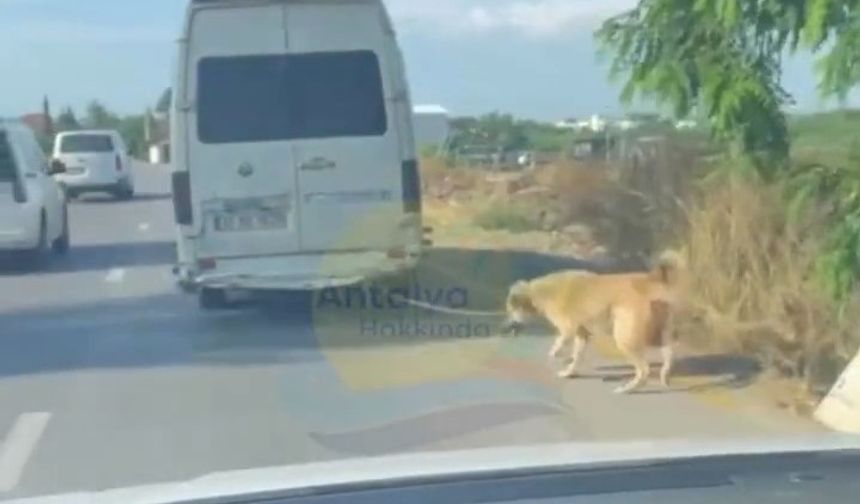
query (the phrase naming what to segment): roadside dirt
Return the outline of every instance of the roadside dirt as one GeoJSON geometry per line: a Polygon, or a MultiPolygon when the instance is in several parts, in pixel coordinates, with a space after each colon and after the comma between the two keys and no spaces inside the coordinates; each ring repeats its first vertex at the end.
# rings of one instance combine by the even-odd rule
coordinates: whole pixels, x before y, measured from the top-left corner
{"type": "Polygon", "coordinates": [[[472,222],[481,208],[479,204],[472,202],[463,203],[440,200],[425,201],[425,224],[434,228],[433,238],[434,246],[441,247],[476,249],[493,249],[541,253],[585,260],[603,258],[606,249],[594,244],[586,227],[571,228],[566,232],[537,230],[521,232],[514,232],[503,230],[488,230],[480,228],[472,222]],[[581,236],[576,236],[577,230],[581,236]]]}
{"type": "MultiPolygon", "coordinates": [[[[753,359],[741,356],[721,354],[683,344],[683,335],[679,335],[682,341],[676,384],[682,391],[690,394],[715,407],[749,415],[765,423],[778,422],[794,425],[802,430],[819,430],[823,428],[810,417],[817,400],[802,393],[799,382],[776,376],[761,369],[753,359]]],[[[433,227],[434,247],[443,249],[488,250],[503,252],[528,252],[554,257],[589,261],[604,258],[605,248],[595,242],[586,229],[582,232],[586,237],[552,231],[537,230],[521,232],[483,229],[474,224],[474,218],[482,207],[480,201],[436,198],[430,197],[425,202],[425,225],[433,227]]],[[[597,338],[595,346],[600,358],[619,362],[618,370],[627,370],[608,337],[597,338]]]]}

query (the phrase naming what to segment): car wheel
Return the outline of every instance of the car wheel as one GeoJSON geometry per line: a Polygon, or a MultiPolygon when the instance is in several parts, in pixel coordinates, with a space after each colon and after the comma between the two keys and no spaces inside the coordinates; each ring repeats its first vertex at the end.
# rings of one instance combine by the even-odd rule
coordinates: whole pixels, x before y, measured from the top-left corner
{"type": "Polygon", "coordinates": [[[210,311],[215,310],[223,310],[230,307],[225,290],[216,288],[204,288],[206,287],[200,289],[198,296],[199,305],[202,309],[210,311]]]}
{"type": "Polygon", "coordinates": [[[134,189],[127,181],[123,181],[118,184],[116,188],[112,191],[115,198],[121,200],[131,200],[134,195],[134,189]]]}
{"type": "Polygon", "coordinates": [[[63,226],[61,235],[53,242],[52,247],[53,252],[58,255],[64,255],[69,252],[70,244],[70,231],[68,213],[68,209],[66,208],[63,213],[63,226]]]}

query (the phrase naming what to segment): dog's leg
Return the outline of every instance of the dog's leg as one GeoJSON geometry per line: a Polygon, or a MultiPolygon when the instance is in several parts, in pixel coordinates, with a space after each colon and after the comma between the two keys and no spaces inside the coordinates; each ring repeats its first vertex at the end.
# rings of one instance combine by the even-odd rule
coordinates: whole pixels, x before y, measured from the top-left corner
{"type": "Polygon", "coordinates": [[[673,345],[674,331],[674,317],[671,311],[667,315],[665,324],[663,328],[661,342],[662,365],[660,375],[661,384],[666,388],[670,388],[670,377],[674,363],[674,349],[673,345]]]}
{"type": "Polygon", "coordinates": [[[548,354],[548,359],[551,361],[557,358],[561,353],[565,345],[567,339],[563,333],[559,333],[554,342],[548,354]]]}
{"type": "Polygon", "coordinates": [[[625,384],[615,389],[614,392],[618,394],[626,394],[637,390],[647,382],[650,372],[650,367],[648,362],[644,355],[640,354],[635,355],[631,353],[629,356],[633,362],[635,370],[635,374],[633,378],[625,384]]]}
{"type": "Polygon", "coordinates": [[[613,330],[615,342],[619,350],[624,354],[635,369],[635,376],[627,383],[615,389],[614,393],[625,394],[634,391],[643,385],[647,380],[650,373],[650,366],[645,356],[647,348],[647,340],[649,328],[647,321],[647,310],[640,310],[636,308],[614,310],[613,330]]]}
{"type": "Polygon", "coordinates": [[[664,345],[661,349],[663,361],[660,374],[661,384],[666,388],[670,388],[670,377],[674,362],[674,351],[672,345],[664,345]]]}
{"type": "Polygon", "coordinates": [[[583,356],[586,349],[590,333],[587,329],[581,327],[578,328],[576,336],[574,338],[574,344],[571,356],[571,363],[564,369],[557,375],[562,378],[573,378],[576,374],[576,369],[583,356]]]}

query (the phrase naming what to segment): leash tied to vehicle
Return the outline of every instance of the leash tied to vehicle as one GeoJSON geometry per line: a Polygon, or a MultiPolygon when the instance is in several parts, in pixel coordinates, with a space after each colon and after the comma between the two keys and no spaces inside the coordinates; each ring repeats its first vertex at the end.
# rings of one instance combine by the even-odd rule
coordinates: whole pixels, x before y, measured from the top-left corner
{"type": "Polygon", "coordinates": [[[391,296],[401,302],[430,311],[454,315],[481,317],[498,317],[506,315],[506,311],[487,311],[460,309],[435,305],[400,296],[391,296]]]}

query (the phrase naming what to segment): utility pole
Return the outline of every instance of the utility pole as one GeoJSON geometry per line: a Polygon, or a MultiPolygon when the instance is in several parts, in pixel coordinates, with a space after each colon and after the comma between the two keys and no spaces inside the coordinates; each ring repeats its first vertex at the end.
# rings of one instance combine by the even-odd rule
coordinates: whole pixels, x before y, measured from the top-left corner
{"type": "Polygon", "coordinates": [[[45,129],[44,133],[50,138],[53,138],[54,134],[54,127],[53,120],[50,109],[50,105],[49,100],[46,94],[43,99],[43,103],[42,112],[44,118],[45,124],[45,129]]]}

